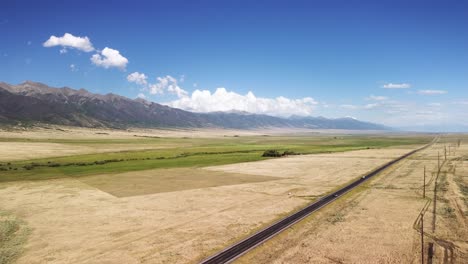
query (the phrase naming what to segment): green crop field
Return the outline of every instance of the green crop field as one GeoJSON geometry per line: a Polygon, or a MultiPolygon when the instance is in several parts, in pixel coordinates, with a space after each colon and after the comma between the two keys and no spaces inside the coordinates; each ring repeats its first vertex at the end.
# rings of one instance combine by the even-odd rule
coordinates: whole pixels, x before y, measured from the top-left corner
{"type": "Polygon", "coordinates": [[[34,159],[6,162],[0,160],[0,182],[23,180],[36,180],[104,174],[162,168],[200,167],[261,160],[270,158],[261,156],[265,150],[276,150],[281,153],[287,151],[293,154],[305,154],[338,152],[372,148],[383,148],[392,146],[422,144],[429,142],[432,137],[426,136],[340,136],[290,136],[286,137],[278,136],[257,136],[210,138],[156,138],[114,139],[26,139],[18,139],[0,138],[0,142],[53,143],[64,144],[70,148],[81,146],[91,147],[97,149],[104,147],[111,148],[115,146],[133,146],[140,145],[150,148],[143,150],[119,150],[114,152],[74,155],[59,157],[34,159]]]}

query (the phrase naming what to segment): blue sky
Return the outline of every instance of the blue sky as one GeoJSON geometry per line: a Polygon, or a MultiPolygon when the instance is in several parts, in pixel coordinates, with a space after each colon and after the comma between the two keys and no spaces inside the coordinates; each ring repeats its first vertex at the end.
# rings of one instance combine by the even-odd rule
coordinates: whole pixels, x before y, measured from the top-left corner
{"type": "Polygon", "coordinates": [[[140,95],[150,100],[194,111],[239,110],[283,116],[294,114],[333,117],[349,116],[397,127],[420,129],[468,129],[468,2],[464,1],[191,1],[16,1],[3,0],[0,4],[0,31],[3,37],[0,43],[0,80],[14,84],[29,80],[37,81],[58,87],[85,88],[93,92],[104,93],[110,92],[134,98],[140,95]]]}

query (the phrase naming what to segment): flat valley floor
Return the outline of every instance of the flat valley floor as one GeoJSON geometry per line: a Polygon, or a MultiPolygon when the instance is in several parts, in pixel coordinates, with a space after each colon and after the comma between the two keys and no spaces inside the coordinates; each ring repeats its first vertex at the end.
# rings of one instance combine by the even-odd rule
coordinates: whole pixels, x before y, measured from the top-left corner
{"type": "MultiPolygon", "coordinates": [[[[302,155],[222,165],[163,168],[97,174],[41,180],[6,181],[0,183],[0,220],[16,220],[17,244],[22,244],[21,254],[10,257],[18,263],[143,263],[195,263],[333,190],[422,145],[414,144],[331,153],[302,155]]],[[[437,196],[436,227],[432,233],[432,205],[426,213],[424,223],[428,233],[427,242],[435,241],[434,263],[466,263],[468,246],[467,216],[468,150],[468,140],[455,148],[457,136],[442,138],[437,144],[397,164],[369,182],[239,259],[238,263],[420,263],[420,235],[413,224],[429,199],[422,199],[423,167],[427,169],[427,196],[432,198],[435,182],[439,185],[437,196]],[[448,157],[437,180],[437,154],[450,144],[453,150],[448,157]]],[[[37,147],[40,158],[54,157],[44,152],[44,142],[15,144],[11,142],[0,143],[13,148],[29,144],[28,154],[22,159],[30,159],[37,147]]],[[[76,155],[73,149],[61,148],[61,155],[76,155]]],[[[21,159],[21,154],[9,159],[4,158],[3,163],[21,159]]],[[[7,148],[2,148],[0,157],[8,157],[7,148]]],[[[132,150],[143,150],[144,146],[139,145],[132,150]]],[[[79,148],[75,151],[91,151],[79,148]]]]}

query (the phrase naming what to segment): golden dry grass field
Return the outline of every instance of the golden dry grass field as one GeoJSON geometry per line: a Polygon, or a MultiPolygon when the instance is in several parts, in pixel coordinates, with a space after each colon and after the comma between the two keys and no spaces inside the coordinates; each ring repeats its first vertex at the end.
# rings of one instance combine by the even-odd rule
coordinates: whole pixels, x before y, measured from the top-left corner
{"type": "MultiPolygon", "coordinates": [[[[0,148],[0,162],[5,170],[0,172],[0,220],[5,227],[7,218],[16,221],[6,240],[18,243],[0,244],[0,248],[9,254],[4,263],[176,263],[194,263],[367,172],[430,141],[433,136],[417,135],[372,135],[306,134],[302,131],[294,136],[263,131],[244,134],[230,131],[192,132],[190,139],[183,133],[177,137],[168,137],[148,131],[137,131],[141,137],[135,137],[136,131],[115,131],[99,132],[76,129],[67,137],[65,132],[59,130],[60,137],[48,137],[41,131],[24,131],[29,136],[23,137],[11,132],[3,132],[0,144],[26,147],[28,155],[15,152],[14,148],[0,148]],[[304,154],[273,158],[261,158],[262,151],[272,148],[282,150],[292,150],[304,154]],[[51,151],[54,155],[45,155],[48,145],[61,144],[61,150],[51,151]],[[105,164],[93,161],[116,160],[105,164]],[[85,152],[72,152],[88,147],[85,152]],[[9,153],[16,153],[14,158],[8,158],[9,153]]],[[[417,233],[413,228],[413,223],[425,201],[420,198],[420,167],[426,165],[431,171],[434,164],[434,154],[444,143],[439,144],[393,167],[363,187],[355,191],[240,259],[240,263],[300,263],[340,261],[344,263],[415,262],[418,256],[417,233]]],[[[449,206],[461,206],[453,219],[466,223],[466,204],[460,205],[466,180],[462,175],[468,170],[458,158],[456,172],[452,178],[446,177],[450,187],[447,192],[449,206]]],[[[462,232],[457,239],[449,231],[445,237],[454,241],[461,250],[464,246],[462,232]]],[[[463,144],[450,158],[468,156],[468,148],[463,144]]],[[[438,225],[437,232],[447,232],[452,224],[451,218],[438,225]]],[[[436,249],[436,258],[440,257],[440,250],[436,249]]],[[[455,137],[445,139],[451,143],[455,137]]]]}
{"type": "Polygon", "coordinates": [[[425,263],[468,263],[468,257],[468,190],[468,161],[468,145],[462,145],[447,156],[448,161],[444,162],[444,147],[456,143],[456,137],[445,138],[439,143],[401,162],[357,190],[353,191],[344,198],[259,247],[240,259],[238,263],[421,263],[421,239],[418,230],[419,225],[414,224],[427,202],[429,206],[424,215],[425,240],[424,249],[425,263]],[[427,171],[426,199],[422,199],[422,191],[424,166],[427,171]],[[437,164],[439,152],[443,163],[440,174],[437,180],[437,164]],[[433,257],[429,256],[430,243],[433,243],[433,257]],[[432,205],[436,196],[436,208],[432,205]],[[437,189],[435,197],[434,188],[437,183],[437,189]],[[435,208],[435,219],[433,213],[435,208]]]}

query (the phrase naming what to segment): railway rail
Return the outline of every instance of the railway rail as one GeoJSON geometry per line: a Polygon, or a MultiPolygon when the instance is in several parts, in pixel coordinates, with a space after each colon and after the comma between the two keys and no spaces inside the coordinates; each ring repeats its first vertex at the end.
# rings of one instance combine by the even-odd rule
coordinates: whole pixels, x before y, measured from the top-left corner
{"type": "Polygon", "coordinates": [[[438,139],[434,139],[432,142],[418,149],[412,151],[394,160],[389,162],[365,175],[355,181],[332,193],[325,196],[301,209],[248,237],[200,262],[200,264],[210,264],[229,263],[233,261],[246,253],[274,236],[308,216],[319,209],[334,201],[343,195],[396,163],[412,155],[413,154],[426,148],[433,144],[438,139]]]}

